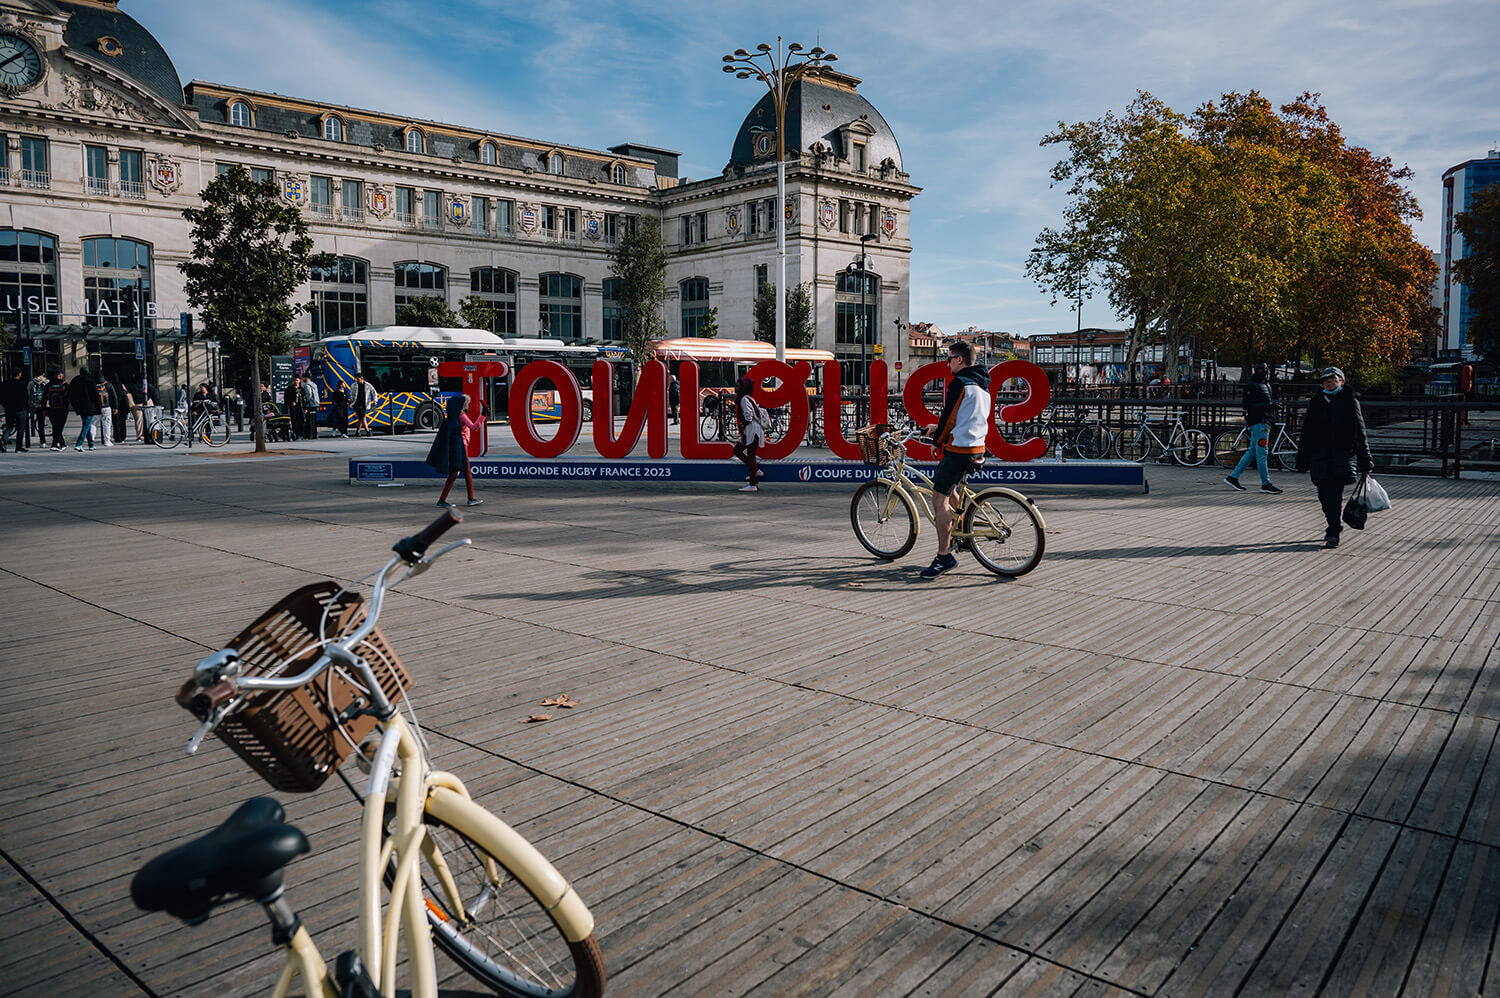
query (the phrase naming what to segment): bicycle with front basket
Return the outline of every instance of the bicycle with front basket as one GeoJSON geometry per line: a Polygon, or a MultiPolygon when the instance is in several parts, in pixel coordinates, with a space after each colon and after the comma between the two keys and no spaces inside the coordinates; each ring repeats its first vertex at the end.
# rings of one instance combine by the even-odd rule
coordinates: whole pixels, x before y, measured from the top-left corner
{"type": "Polygon", "coordinates": [[[424,572],[435,560],[470,541],[461,539],[426,558],[426,549],[462,517],[450,509],[420,533],[395,544],[396,555],[378,570],[368,604],[350,587],[329,581],[306,586],[287,596],[222,650],[203,658],[177,699],[202,722],[188,749],[191,754],[214,732],[274,787],[285,791],[316,790],[352,752],[368,772],[360,839],[357,948],[339,955],[331,972],[284,894],[284,867],[310,848],[303,833],[285,822],[283,806],[265,796],[245,803],[216,829],[149,862],[136,874],[130,889],[137,906],[199,924],[223,903],[247,899],[263,906],[286,959],[272,995],[282,998],[300,974],[304,993],[325,998],[389,998],[397,992],[398,942],[405,942],[407,992],[417,998],[437,995],[434,942],[470,975],[500,996],[590,998],[603,994],[605,973],[592,916],[574,890],[532,844],[471,799],[459,777],[433,769],[424,736],[407,699],[407,719],[397,707],[411,681],[377,625],[392,571],[407,570],[396,585],[424,572]]]}
{"type": "MultiPolygon", "coordinates": [[[[874,479],[859,486],[851,499],[850,516],[855,536],[867,551],[879,558],[892,561],[909,553],[918,538],[919,514],[935,525],[933,482],[925,473],[909,464],[905,443],[921,438],[922,430],[911,424],[902,433],[894,433],[882,425],[856,435],[865,462],[882,468],[874,479]]],[[[999,576],[1018,577],[1031,571],[1039,564],[1045,549],[1045,526],[1040,513],[1030,499],[1014,489],[988,486],[976,492],[965,485],[959,491],[960,506],[954,516],[953,541],[964,542],[982,566],[999,576]]]]}

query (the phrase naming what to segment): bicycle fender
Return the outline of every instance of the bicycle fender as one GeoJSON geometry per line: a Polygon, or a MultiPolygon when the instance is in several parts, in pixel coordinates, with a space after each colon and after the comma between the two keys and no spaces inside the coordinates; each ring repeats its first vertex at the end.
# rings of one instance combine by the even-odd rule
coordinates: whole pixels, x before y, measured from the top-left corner
{"type": "Polygon", "coordinates": [[[1044,532],[1046,528],[1044,519],[1040,510],[1031,498],[1016,490],[1001,486],[990,486],[975,492],[976,499],[987,493],[999,493],[1017,499],[1031,509],[1036,515],[1038,521],[1044,532]]]}
{"type": "Polygon", "coordinates": [[[510,872],[517,877],[551,914],[569,942],[580,942],[594,931],[594,919],[582,900],[550,862],[528,841],[491,813],[447,787],[434,786],[428,798],[426,809],[428,813],[454,828],[465,832],[481,845],[510,872]]]}

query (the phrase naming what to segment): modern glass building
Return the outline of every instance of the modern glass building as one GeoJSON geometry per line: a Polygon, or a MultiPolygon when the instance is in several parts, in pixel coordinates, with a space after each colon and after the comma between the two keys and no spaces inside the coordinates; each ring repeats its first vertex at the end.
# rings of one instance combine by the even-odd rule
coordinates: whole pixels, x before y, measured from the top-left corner
{"type": "Polygon", "coordinates": [[[1442,341],[1440,347],[1444,360],[1477,360],[1475,346],[1468,339],[1468,328],[1472,311],[1467,287],[1454,282],[1452,272],[1454,262],[1464,258],[1463,237],[1454,227],[1454,215],[1468,211],[1476,195],[1485,188],[1500,184],[1500,150],[1490,150],[1485,158],[1471,160],[1451,168],[1443,174],[1443,228],[1442,341]]]}

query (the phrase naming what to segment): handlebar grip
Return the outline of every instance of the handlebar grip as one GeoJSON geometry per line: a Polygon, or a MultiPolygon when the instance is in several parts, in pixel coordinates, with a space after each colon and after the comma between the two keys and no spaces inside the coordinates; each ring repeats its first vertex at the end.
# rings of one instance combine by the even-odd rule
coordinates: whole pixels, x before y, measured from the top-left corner
{"type": "Polygon", "coordinates": [[[408,563],[415,563],[423,557],[428,547],[447,531],[462,521],[462,515],[457,509],[449,508],[424,529],[415,535],[401,539],[392,549],[408,563]]]}

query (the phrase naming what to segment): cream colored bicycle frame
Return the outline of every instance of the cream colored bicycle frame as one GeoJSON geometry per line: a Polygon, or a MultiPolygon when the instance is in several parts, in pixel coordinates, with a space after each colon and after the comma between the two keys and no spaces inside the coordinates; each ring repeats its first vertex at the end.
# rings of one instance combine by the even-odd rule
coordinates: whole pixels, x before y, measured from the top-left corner
{"type": "MultiPolygon", "coordinates": [[[[918,512],[936,527],[935,510],[932,503],[935,496],[932,479],[918,468],[908,468],[908,456],[903,445],[897,444],[898,458],[883,467],[874,480],[887,482],[891,486],[881,510],[882,521],[891,517],[899,492],[912,502],[918,512]]],[[[976,533],[963,530],[962,526],[968,508],[978,493],[966,484],[959,486],[959,507],[954,513],[951,528],[951,540],[972,538],[976,533]]],[[[1001,486],[986,486],[982,491],[992,491],[1011,496],[1033,510],[1043,531],[1046,527],[1040,511],[1023,493],[1001,486]]],[[[915,523],[920,534],[920,519],[915,523]]]]}
{"type": "MultiPolygon", "coordinates": [[[[510,827],[472,801],[460,780],[451,774],[428,770],[420,745],[400,713],[386,723],[367,787],[361,831],[358,953],[382,996],[395,996],[398,937],[404,937],[410,993],[415,998],[437,998],[434,950],[426,914],[429,904],[421,890],[420,863],[424,858],[451,911],[466,910],[447,863],[426,832],[424,812],[466,835],[517,877],[555,918],[568,942],[579,942],[593,933],[593,918],[582,901],[546,858],[510,827]],[[388,902],[382,906],[383,876],[395,856],[395,871],[388,902]],[[382,835],[389,803],[395,803],[395,817],[388,836],[382,835]]],[[[272,998],[285,998],[296,975],[301,975],[310,993],[316,986],[323,998],[338,998],[321,955],[304,928],[299,928],[286,947],[287,957],[272,998]]],[[[503,875],[486,856],[485,864],[491,878],[496,881],[503,875]]]]}

